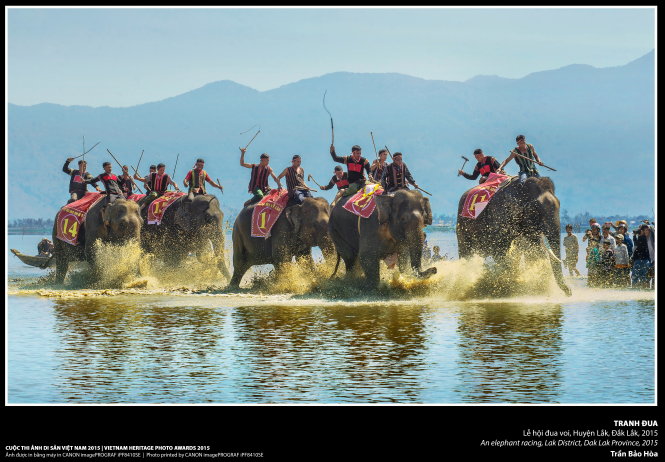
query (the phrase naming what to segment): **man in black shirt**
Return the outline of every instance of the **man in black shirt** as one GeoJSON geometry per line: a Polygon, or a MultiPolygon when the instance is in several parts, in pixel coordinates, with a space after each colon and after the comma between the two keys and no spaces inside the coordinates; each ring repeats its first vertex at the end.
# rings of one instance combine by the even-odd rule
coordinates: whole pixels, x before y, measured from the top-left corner
{"type": "Polygon", "coordinates": [[[468,174],[459,169],[458,173],[468,179],[475,180],[480,175],[479,185],[485,182],[490,173],[496,173],[499,169],[500,164],[493,156],[484,156],[482,149],[479,148],[474,151],[474,156],[478,162],[477,163],[472,174],[468,174]]]}
{"type": "Polygon", "coordinates": [[[329,185],[321,186],[321,190],[331,190],[335,185],[339,189],[336,195],[331,204],[331,206],[334,206],[339,198],[342,196],[344,190],[349,187],[348,175],[341,166],[337,165],[334,169],[334,174],[328,184],[329,185]]]}
{"type": "Polygon", "coordinates": [[[386,167],[382,176],[381,183],[387,193],[391,193],[400,189],[408,189],[407,182],[417,188],[418,186],[405,163],[402,161],[402,152],[396,152],[393,156],[393,162],[386,167]]]}
{"type": "MultiPolygon", "coordinates": [[[[92,179],[92,175],[86,171],[87,163],[83,160],[78,160],[78,169],[69,169],[69,163],[75,158],[71,157],[67,158],[62,170],[66,174],[70,175],[70,179],[69,188],[70,198],[67,203],[71,203],[80,199],[84,196],[87,191],[87,185],[86,180],[92,179]]],[[[99,193],[101,190],[95,183],[94,186],[99,193]]]]}
{"type": "Polygon", "coordinates": [[[121,198],[126,199],[122,190],[119,184],[119,179],[116,175],[112,173],[112,164],[108,161],[103,163],[104,172],[96,177],[85,182],[88,183],[95,184],[100,181],[104,184],[106,192],[106,203],[107,205],[115,201],[116,199],[121,198]]]}
{"type": "Polygon", "coordinates": [[[359,191],[365,183],[366,179],[363,173],[363,168],[370,176],[370,165],[368,160],[361,156],[361,147],[357,145],[353,145],[351,155],[343,156],[337,156],[336,154],[334,145],[330,145],[330,153],[334,161],[340,163],[347,165],[349,187],[341,194],[344,196],[352,195],[359,191]]]}

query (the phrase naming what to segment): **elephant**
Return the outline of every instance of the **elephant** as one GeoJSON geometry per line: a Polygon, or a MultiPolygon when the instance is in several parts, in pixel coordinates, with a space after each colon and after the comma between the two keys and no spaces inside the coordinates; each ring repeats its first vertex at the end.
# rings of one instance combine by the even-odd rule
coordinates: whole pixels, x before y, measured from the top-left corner
{"type": "Polygon", "coordinates": [[[559,215],[560,203],[555,194],[555,186],[549,177],[530,177],[522,184],[516,178],[499,188],[476,219],[461,216],[468,191],[463,194],[459,201],[456,231],[460,258],[467,258],[475,254],[485,257],[490,256],[497,262],[503,261],[514,241],[519,238],[534,246],[543,247],[541,240],[544,235],[550,245],[553,252],[547,252],[557,284],[565,294],[570,295],[571,291],[563,279],[560,257],[560,220],[559,215]]]}
{"type": "Polygon", "coordinates": [[[411,267],[418,277],[428,277],[438,271],[433,267],[422,271],[422,253],[425,236],[423,230],[426,225],[432,224],[432,213],[429,200],[416,190],[401,189],[392,194],[375,195],[376,206],[369,218],[362,218],[343,208],[349,197],[342,197],[331,212],[329,231],[338,254],[338,265],[340,257],[344,261],[347,273],[351,272],[359,262],[370,288],[377,288],[379,283],[379,261],[397,253],[400,272],[406,272],[410,259],[411,267]]]}
{"type": "Polygon", "coordinates": [[[238,215],[235,221],[232,234],[233,244],[233,274],[230,284],[231,288],[238,288],[243,276],[250,267],[255,265],[272,264],[278,272],[281,265],[291,261],[293,257],[299,258],[306,257],[312,264],[311,247],[319,246],[325,259],[331,258],[334,254],[334,245],[328,234],[328,226],[330,207],[327,201],[321,197],[305,198],[302,204],[290,205],[285,208],[273,226],[270,237],[251,237],[251,220],[255,204],[244,207],[238,215]]]}
{"type": "Polygon", "coordinates": [[[140,216],[138,205],[132,200],[118,199],[105,207],[106,202],[103,198],[95,204],[88,210],[85,221],[78,230],[79,245],[72,245],[57,238],[57,228],[58,224],[57,215],[54,224],[52,236],[54,245],[54,252],[56,264],[56,283],[63,283],[68,270],[69,262],[74,261],[86,261],[92,265],[94,271],[96,271],[100,262],[96,261],[94,244],[98,241],[116,243],[123,243],[133,240],[140,241],[143,222],[140,216]]]}
{"type": "Polygon", "coordinates": [[[172,265],[180,265],[190,253],[195,253],[200,260],[211,244],[218,269],[224,277],[230,279],[230,274],[225,259],[225,239],[223,227],[224,215],[220,207],[219,201],[214,195],[208,194],[196,195],[190,202],[186,195],[178,198],[164,211],[160,224],[147,224],[148,206],[142,208],[141,214],[145,221],[142,243],[145,250],[152,253],[158,258],[172,265]]]}

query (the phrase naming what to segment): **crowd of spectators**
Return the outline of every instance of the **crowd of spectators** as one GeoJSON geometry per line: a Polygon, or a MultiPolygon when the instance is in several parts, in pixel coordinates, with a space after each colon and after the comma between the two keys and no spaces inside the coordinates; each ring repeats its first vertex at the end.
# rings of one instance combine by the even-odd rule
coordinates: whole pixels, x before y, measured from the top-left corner
{"type": "MultiPolygon", "coordinates": [[[[654,287],[653,283],[655,272],[655,223],[650,223],[646,220],[629,234],[627,221],[606,222],[602,226],[592,218],[589,222],[590,227],[582,237],[582,241],[587,243],[586,252],[586,266],[588,270],[588,286],[593,287],[611,287],[626,288],[630,287],[642,289],[654,287]]],[[[566,251],[565,264],[571,276],[580,275],[576,266],[578,261],[579,245],[577,238],[572,232],[572,225],[566,225],[567,236],[564,237],[563,243],[566,251]]]]}

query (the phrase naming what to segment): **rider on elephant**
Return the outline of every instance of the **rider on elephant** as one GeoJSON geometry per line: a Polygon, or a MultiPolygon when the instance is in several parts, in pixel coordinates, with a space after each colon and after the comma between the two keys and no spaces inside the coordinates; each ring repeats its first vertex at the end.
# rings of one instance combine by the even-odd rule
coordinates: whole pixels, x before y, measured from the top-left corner
{"type": "Polygon", "coordinates": [[[389,193],[402,189],[408,189],[407,182],[417,188],[418,186],[405,163],[402,160],[402,152],[396,152],[393,156],[393,162],[387,166],[381,179],[381,183],[388,194],[389,193]]]}
{"type": "Polygon", "coordinates": [[[85,181],[86,184],[91,184],[96,185],[97,182],[101,181],[104,185],[106,193],[106,203],[107,205],[119,198],[125,199],[126,198],[122,189],[120,186],[120,180],[116,175],[112,173],[112,165],[109,161],[102,163],[104,172],[96,177],[85,181]]]}
{"type": "Polygon", "coordinates": [[[477,161],[478,161],[472,174],[468,174],[459,169],[458,173],[461,175],[470,180],[475,180],[480,175],[479,185],[485,182],[490,173],[495,173],[499,171],[499,163],[493,156],[484,156],[482,149],[479,148],[474,150],[474,155],[477,161]]]}
{"type": "Polygon", "coordinates": [[[145,178],[141,178],[136,171],[133,177],[135,179],[143,182],[145,186],[148,193],[153,190],[151,181],[153,177],[152,173],[153,174],[157,172],[157,168],[156,165],[150,165],[149,170],[149,175],[145,178]]]}
{"type": "MultiPolygon", "coordinates": [[[[67,203],[70,203],[80,199],[87,193],[87,184],[85,180],[89,180],[92,179],[92,175],[86,171],[87,164],[85,160],[78,160],[78,169],[70,169],[69,164],[74,158],[72,157],[68,157],[63,167],[63,172],[70,175],[70,179],[69,188],[70,198],[67,203]]],[[[99,193],[102,190],[95,184],[94,186],[99,193]]]]}
{"type": "Polygon", "coordinates": [[[351,155],[343,156],[341,157],[336,155],[335,149],[334,145],[330,145],[330,153],[334,161],[347,165],[349,186],[342,194],[344,196],[349,196],[354,194],[360,190],[364,185],[366,180],[362,170],[365,169],[368,175],[370,175],[370,165],[368,160],[361,156],[361,147],[357,145],[353,145],[351,155]]]}
{"type": "Polygon", "coordinates": [[[381,179],[387,165],[386,159],[388,154],[388,149],[382,149],[378,151],[378,158],[373,161],[370,167],[370,175],[372,179],[376,182],[380,182],[381,179]]]}
{"type": "MultiPolygon", "coordinates": [[[[139,208],[142,208],[149,205],[152,201],[161,196],[165,193],[169,185],[173,185],[176,191],[180,191],[177,185],[165,171],[166,165],[160,162],[157,166],[157,172],[150,174],[148,181],[152,186],[152,191],[138,201],[139,208]]],[[[139,178],[139,182],[144,179],[139,178]]]]}
{"type": "Polygon", "coordinates": [[[248,192],[254,195],[250,200],[245,202],[244,207],[259,202],[271,189],[268,185],[268,176],[270,175],[278,185],[278,189],[282,189],[281,183],[274,173],[272,168],[269,165],[270,156],[266,153],[261,154],[259,164],[249,164],[244,162],[244,156],[247,148],[240,148],[241,153],[240,160],[240,165],[251,170],[251,175],[248,187],[248,192]]]}
{"type": "Polygon", "coordinates": [[[191,202],[196,195],[206,194],[205,183],[206,181],[223,192],[223,186],[214,182],[203,168],[204,166],[204,160],[200,158],[197,160],[194,168],[188,172],[183,182],[184,186],[188,188],[188,192],[187,201],[191,202]]]}
{"type": "Polygon", "coordinates": [[[126,198],[128,198],[132,195],[135,188],[137,187],[131,176],[129,174],[127,165],[122,167],[123,173],[119,178],[118,183],[126,198]]]}
{"type": "Polygon", "coordinates": [[[296,204],[302,204],[306,197],[313,197],[309,187],[305,184],[304,177],[304,170],[301,166],[301,156],[296,154],[292,159],[292,166],[284,169],[277,178],[279,180],[284,177],[286,178],[287,188],[290,201],[296,204]]]}
{"type": "Polygon", "coordinates": [[[508,158],[503,161],[497,170],[502,170],[505,165],[514,158],[519,168],[519,177],[520,183],[524,183],[528,177],[541,177],[534,163],[536,163],[542,166],[543,164],[535,150],[532,144],[527,144],[524,135],[518,135],[516,138],[517,146],[511,152],[508,158]]]}
{"type": "Polygon", "coordinates": [[[333,207],[341,196],[344,189],[348,188],[349,184],[348,178],[348,174],[344,172],[341,166],[337,165],[334,169],[334,174],[328,184],[329,185],[321,186],[321,190],[329,190],[336,186],[337,186],[338,190],[336,195],[334,199],[331,203],[331,207],[333,207]]]}

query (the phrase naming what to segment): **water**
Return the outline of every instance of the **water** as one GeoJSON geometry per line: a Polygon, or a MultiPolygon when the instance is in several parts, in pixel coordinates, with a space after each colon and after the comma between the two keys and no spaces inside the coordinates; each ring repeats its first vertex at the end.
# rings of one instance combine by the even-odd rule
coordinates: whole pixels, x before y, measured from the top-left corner
{"type": "MultiPolygon", "coordinates": [[[[336,404],[359,403],[639,403],[650,404],[655,402],[655,299],[653,291],[587,289],[585,279],[568,279],[574,296],[566,297],[535,263],[519,279],[531,295],[521,293],[504,298],[484,297],[481,263],[452,261],[437,264],[440,273],[427,282],[388,275],[388,288],[370,297],[359,287],[339,281],[329,282],[322,276],[331,272],[327,266],[308,279],[295,265],[277,284],[267,284],[267,266],[255,272],[253,290],[251,276],[238,293],[225,292],[223,281],[203,278],[198,287],[190,274],[181,280],[149,276],[144,284],[125,284],[118,287],[64,290],[41,278],[48,272],[26,266],[8,252],[7,347],[7,403],[36,403],[215,403],[336,404]]],[[[442,253],[457,258],[455,233],[433,232],[427,234],[430,246],[439,245],[442,253]]],[[[41,236],[8,236],[8,247],[32,254],[41,236]]]]}

